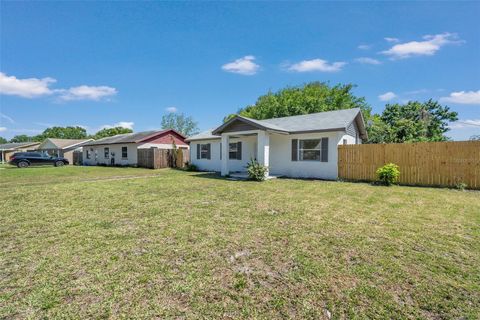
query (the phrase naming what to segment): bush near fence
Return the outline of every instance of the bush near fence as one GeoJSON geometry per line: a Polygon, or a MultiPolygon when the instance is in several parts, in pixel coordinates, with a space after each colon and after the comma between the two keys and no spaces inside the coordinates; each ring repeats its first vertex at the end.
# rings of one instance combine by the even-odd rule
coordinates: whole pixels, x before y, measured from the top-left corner
{"type": "Polygon", "coordinates": [[[399,183],[407,185],[440,186],[454,187],[460,184],[466,184],[469,189],[480,189],[480,141],[463,141],[459,142],[436,142],[389,144],[339,145],[338,150],[338,174],[340,179],[358,181],[376,181],[375,171],[387,163],[396,163],[400,168],[400,174],[399,183]]]}

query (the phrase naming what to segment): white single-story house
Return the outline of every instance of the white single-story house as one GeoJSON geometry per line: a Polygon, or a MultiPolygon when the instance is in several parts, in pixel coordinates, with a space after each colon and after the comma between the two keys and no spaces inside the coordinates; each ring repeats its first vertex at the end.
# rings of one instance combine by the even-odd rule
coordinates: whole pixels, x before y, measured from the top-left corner
{"type": "Polygon", "coordinates": [[[81,152],[84,144],[94,140],[92,139],[67,139],[47,138],[38,146],[37,150],[50,155],[51,156],[63,157],[68,160],[71,165],[74,161],[74,152],[81,152]]]}
{"type": "Polygon", "coordinates": [[[190,160],[199,170],[220,172],[223,176],[238,172],[245,172],[247,164],[251,159],[255,159],[261,164],[268,167],[269,175],[278,176],[327,179],[336,179],[338,175],[338,153],[337,146],[341,144],[360,144],[367,136],[364,120],[360,108],[341,110],[262,120],[257,120],[239,116],[235,116],[217,128],[188,138],[190,145],[190,160]]]}
{"type": "Polygon", "coordinates": [[[183,148],[188,149],[189,147],[185,141],[186,137],[177,131],[170,129],[165,130],[140,132],[136,133],[121,134],[92,141],[84,145],[83,152],[83,165],[112,165],[133,166],[137,165],[137,161],[138,149],[158,148],[163,149],[183,148]]]}

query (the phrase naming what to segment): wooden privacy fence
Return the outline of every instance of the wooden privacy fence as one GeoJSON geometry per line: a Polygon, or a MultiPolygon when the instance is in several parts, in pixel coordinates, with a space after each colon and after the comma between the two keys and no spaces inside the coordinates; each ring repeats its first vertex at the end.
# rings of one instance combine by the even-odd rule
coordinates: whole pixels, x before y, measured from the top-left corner
{"type": "Polygon", "coordinates": [[[400,168],[400,184],[434,186],[454,186],[460,183],[466,183],[468,188],[480,189],[480,141],[464,141],[460,142],[437,142],[390,144],[341,145],[338,148],[338,174],[341,179],[349,180],[372,181],[376,180],[376,170],[387,163],[396,163],[400,168]]]}
{"type": "Polygon", "coordinates": [[[73,165],[82,165],[83,163],[83,152],[81,151],[74,151],[73,154],[73,165]]]}
{"type": "Polygon", "coordinates": [[[151,148],[149,149],[138,149],[137,154],[137,165],[140,167],[155,169],[170,167],[183,168],[189,160],[189,149],[165,149],[151,148]]]}

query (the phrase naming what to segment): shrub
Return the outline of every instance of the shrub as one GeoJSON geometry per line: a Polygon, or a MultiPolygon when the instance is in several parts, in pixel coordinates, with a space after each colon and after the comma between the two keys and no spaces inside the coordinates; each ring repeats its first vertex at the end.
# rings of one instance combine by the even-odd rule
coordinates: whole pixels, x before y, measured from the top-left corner
{"type": "Polygon", "coordinates": [[[399,168],[396,164],[390,163],[388,163],[382,167],[378,168],[376,172],[377,177],[380,182],[387,186],[389,186],[398,182],[399,177],[400,173],[399,168]]]}
{"type": "Polygon", "coordinates": [[[463,191],[469,186],[466,183],[462,182],[457,182],[455,185],[455,188],[458,190],[463,191]]]}
{"type": "Polygon", "coordinates": [[[260,164],[255,160],[251,159],[247,165],[247,171],[248,175],[251,180],[260,181],[262,181],[266,179],[266,175],[268,171],[267,167],[260,164]]]}
{"type": "Polygon", "coordinates": [[[190,163],[186,163],[185,170],[188,171],[198,171],[198,169],[196,165],[190,163]]]}

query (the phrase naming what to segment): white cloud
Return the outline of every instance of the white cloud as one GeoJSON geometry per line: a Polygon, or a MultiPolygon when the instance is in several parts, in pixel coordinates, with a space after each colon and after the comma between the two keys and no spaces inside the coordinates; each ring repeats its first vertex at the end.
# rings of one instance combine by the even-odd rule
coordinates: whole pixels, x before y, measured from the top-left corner
{"type": "Polygon", "coordinates": [[[116,127],[121,127],[134,130],[133,129],[134,123],[135,122],[121,121],[111,125],[104,125],[100,127],[97,131],[104,129],[108,129],[116,127]]]}
{"type": "Polygon", "coordinates": [[[82,86],[73,87],[69,89],[64,89],[56,90],[59,94],[59,98],[64,101],[79,100],[89,100],[98,101],[116,95],[118,91],[114,88],[107,86],[94,86],[80,85],[82,86]]]}
{"type": "Polygon", "coordinates": [[[164,110],[170,113],[174,113],[178,111],[176,107],[169,107],[164,110]]]}
{"type": "Polygon", "coordinates": [[[370,45],[364,44],[359,44],[357,48],[361,50],[368,50],[372,47],[370,45]]]}
{"type": "Polygon", "coordinates": [[[9,123],[13,124],[16,122],[13,120],[14,119],[2,113],[0,113],[0,118],[2,119],[6,119],[9,123]]]}
{"type": "Polygon", "coordinates": [[[7,130],[7,128],[5,127],[0,127],[0,132],[8,131],[7,130]]]}
{"type": "Polygon", "coordinates": [[[5,129],[12,133],[29,134],[35,134],[43,132],[41,131],[43,130],[33,129],[26,129],[21,128],[17,129],[5,129]]]}
{"type": "Polygon", "coordinates": [[[361,57],[356,59],[355,60],[355,61],[360,63],[365,64],[378,65],[382,63],[378,60],[372,58],[366,57],[361,57]]]}
{"type": "Polygon", "coordinates": [[[476,127],[480,127],[480,119],[468,119],[464,120],[459,120],[450,124],[449,123],[449,128],[454,129],[459,129],[476,127]]]}
{"type": "Polygon", "coordinates": [[[400,41],[398,38],[390,37],[385,37],[384,39],[388,42],[396,43],[400,41]]]}
{"type": "Polygon", "coordinates": [[[240,74],[245,75],[252,75],[256,74],[260,66],[253,61],[255,61],[255,57],[251,55],[247,55],[242,58],[236,59],[235,61],[224,64],[222,67],[223,70],[228,72],[240,74]]]}
{"type": "Polygon", "coordinates": [[[1,94],[18,96],[26,98],[32,98],[52,94],[52,91],[49,87],[49,85],[56,82],[56,80],[52,78],[48,77],[40,79],[34,78],[19,79],[14,76],[8,76],[4,73],[0,71],[0,92],[1,94]]]}
{"type": "Polygon", "coordinates": [[[346,64],[346,62],[338,62],[328,63],[328,61],[320,59],[314,59],[312,60],[304,60],[294,64],[289,67],[288,70],[298,72],[311,72],[315,71],[324,72],[337,72],[341,70],[346,64]]]}
{"type": "Polygon", "coordinates": [[[440,101],[445,103],[466,104],[480,104],[480,90],[476,91],[466,91],[452,92],[448,97],[444,97],[440,98],[440,101]]]}
{"type": "Polygon", "coordinates": [[[387,92],[378,96],[379,100],[384,101],[389,101],[394,99],[398,97],[397,96],[394,92],[387,92]]]}
{"type": "Polygon", "coordinates": [[[464,41],[459,40],[457,35],[453,33],[441,33],[443,34],[431,35],[427,35],[423,36],[424,41],[413,41],[404,43],[400,43],[393,46],[389,49],[380,53],[390,56],[393,59],[399,59],[408,58],[414,56],[431,56],[435,54],[439,49],[445,45],[450,44],[457,43],[461,43],[464,41]]]}
{"type": "Polygon", "coordinates": [[[114,88],[107,86],[92,86],[84,85],[68,88],[70,89],[51,89],[49,86],[57,81],[55,79],[48,77],[40,79],[36,78],[19,79],[14,76],[8,76],[4,73],[0,71],[0,94],[11,95],[27,98],[35,98],[48,95],[56,95],[61,100],[67,101],[74,100],[92,100],[97,101],[116,95],[118,91],[114,88]]]}

